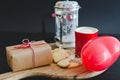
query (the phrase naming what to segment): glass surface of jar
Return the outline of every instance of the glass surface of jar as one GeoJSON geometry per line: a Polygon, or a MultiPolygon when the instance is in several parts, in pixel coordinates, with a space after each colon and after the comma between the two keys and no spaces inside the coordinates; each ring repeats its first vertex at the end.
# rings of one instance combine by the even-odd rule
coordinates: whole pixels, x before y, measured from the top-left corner
{"type": "Polygon", "coordinates": [[[57,3],[56,1],[55,8],[55,15],[56,13],[55,22],[56,33],[55,37],[56,41],[56,45],[59,46],[60,44],[60,30],[61,32],[60,28],[62,27],[62,38],[63,48],[74,47],[75,47],[75,30],[78,26],[78,12],[80,7],[76,1],[58,1],[57,3]]]}

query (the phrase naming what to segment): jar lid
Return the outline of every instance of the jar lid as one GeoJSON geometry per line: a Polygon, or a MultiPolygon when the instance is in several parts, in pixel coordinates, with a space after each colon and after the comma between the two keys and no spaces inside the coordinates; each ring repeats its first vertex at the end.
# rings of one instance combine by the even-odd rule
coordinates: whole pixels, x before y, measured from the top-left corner
{"type": "Polygon", "coordinates": [[[79,7],[78,2],[74,1],[58,1],[57,3],[56,1],[55,7],[58,8],[80,8],[80,5],[79,7]]]}

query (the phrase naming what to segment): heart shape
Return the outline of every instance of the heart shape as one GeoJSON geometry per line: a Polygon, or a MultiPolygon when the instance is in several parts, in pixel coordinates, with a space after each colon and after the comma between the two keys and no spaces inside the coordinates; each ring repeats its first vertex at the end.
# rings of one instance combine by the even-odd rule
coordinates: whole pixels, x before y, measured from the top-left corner
{"type": "Polygon", "coordinates": [[[118,58],[120,54],[120,44],[119,40],[112,36],[100,36],[102,37],[98,37],[91,40],[86,43],[83,47],[81,51],[81,57],[84,65],[88,70],[95,71],[99,71],[104,70],[110,67],[118,58]]]}

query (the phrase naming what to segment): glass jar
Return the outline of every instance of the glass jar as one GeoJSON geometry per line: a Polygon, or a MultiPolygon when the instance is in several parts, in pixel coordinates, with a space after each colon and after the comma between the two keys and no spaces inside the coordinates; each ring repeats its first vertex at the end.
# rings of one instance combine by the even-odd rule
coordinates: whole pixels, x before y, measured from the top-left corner
{"type": "Polygon", "coordinates": [[[57,3],[56,1],[55,8],[55,16],[56,14],[55,19],[55,23],[56,33],[55,38],[57,47],[58,46],[60,46],[60,39],[62,36],[62,40],[63,48],[75,47],[75,30],[78,26],[78,12],[80,7],[76,1],[58,1],[57,3]],[[60,32],[61,30],[61,34],[60,32]]]}

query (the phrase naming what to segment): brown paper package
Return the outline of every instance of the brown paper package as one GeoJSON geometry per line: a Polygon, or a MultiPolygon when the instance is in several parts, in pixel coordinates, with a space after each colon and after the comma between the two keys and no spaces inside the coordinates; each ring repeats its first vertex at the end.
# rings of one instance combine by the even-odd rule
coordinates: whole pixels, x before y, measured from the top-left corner
{"type": "Polygon", "coordinates": [[[22,48],[16,49],[15,46],[20,46],[18,45],[10,46],[6,47],[7,59],[9,65],[15,73],[15,71],[18,71],[28,69],[37,67],[47,65],[52,63],[52,50],[50,45],[48,44],[43,40],[42,41],[38,41],[31,43],[31,45],[34,52],[34,64],[33,61],[33,53],[31,49],[31,48],[22,48]],[[45,43],[46,44],[41,44],[41,43],[45,43]],[[34,66],[32,65],[35,64],[34,66]]]}

